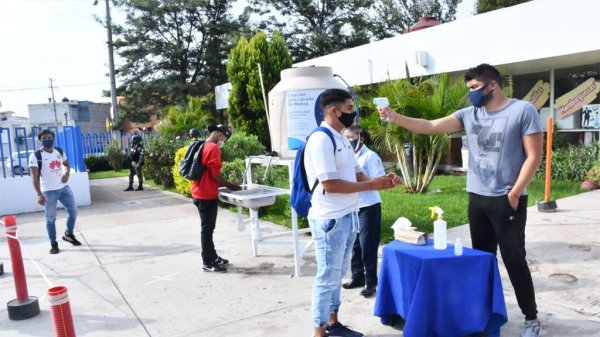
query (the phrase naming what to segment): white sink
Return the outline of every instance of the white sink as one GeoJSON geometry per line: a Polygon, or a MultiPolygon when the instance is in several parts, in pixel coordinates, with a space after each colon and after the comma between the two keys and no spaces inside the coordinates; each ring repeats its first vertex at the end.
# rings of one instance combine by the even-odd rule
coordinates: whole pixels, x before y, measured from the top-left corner
{"type": "Polygon", "coordinates": [[[250,185],[246,186],[244,185],[242,190],[234,191],[224,187],[219,189],[219,198],[221,201],[245,208],[257,208],[272,205],[275,201],[277,195],[288,194],[289,190],[269,186],[257,185],[250,185]]]}

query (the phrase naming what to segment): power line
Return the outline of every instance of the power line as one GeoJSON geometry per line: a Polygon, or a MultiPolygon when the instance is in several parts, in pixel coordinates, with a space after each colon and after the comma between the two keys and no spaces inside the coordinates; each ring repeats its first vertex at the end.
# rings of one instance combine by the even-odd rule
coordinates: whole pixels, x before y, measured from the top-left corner
{"type": "MultiPolygon", "coordinates": [[[[95,83],[86,83],[67,85],[55,86],[55,88],[75,87],[82,86],[88,86],[104,84],[110,84],[110,82],[97,82],[95,83]]],[[[47,89],[49,87],[45,86],[47,87],[37,87],[29,88],[9,89],[0,89],[0,92],[6,92],[23,91],[47,89]]]]}

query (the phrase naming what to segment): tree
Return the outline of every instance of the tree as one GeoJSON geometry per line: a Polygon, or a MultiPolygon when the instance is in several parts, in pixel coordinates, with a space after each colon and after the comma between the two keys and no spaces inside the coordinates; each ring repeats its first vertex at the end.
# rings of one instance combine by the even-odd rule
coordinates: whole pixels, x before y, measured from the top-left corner
{"type": "Polygon", "coordinates": [[[123,83],[118,93],[126,97],[126,104],[123,108],[127,118],[133,120],[145,120],[151,114],[156,113],[166,106],[185,102],[188,95],[201,95],[212,91],[215,85],[226,82],[225,68],[222,62],[231,46],[232,37],[238,30],[242,22],[235,22],[229,13],[233,0],[172,0],[168,1],[152,0],[120,0],[116,3],[127,14],[124,25],[115,27],[116,38],[114,45],[119,55],[125,62],[116,70],[123,83]]]}
{"type": "Polygon", "coordinates": [[[260,83],[258,63],[261,67],[265,95],[280,81],[280,71],[291,67],[292,61],[284,41],[278,32],[273,33],[271,41],[267,42],[267,34],[259,32],[248,42],[243,36],[239,41],[236,47],[231,50],[227,67],[227,73],[232,86],[229,98],[229,107],[228,111],[229,119],[235,129],[250,134],[257,135],[260,141],[266,148],[270,148],[270,139],[262,88],[260,83]]]}
{"type": "Polygon", "coordinates": [[[195,128],[200,130],[204,129],[210,124],[215,124],[214,116],[205,107],[208,103],[208,101],[214,99],[214,95],[208,95],[203,98],[188,96],[186,104],[172,106],[167,109],[167,113],[160,126],[160,132],[174,137],[176,136],[187,135],[190,129],[195,128]]]}
{"type": "Polygon", "coordinates": [[[477,14],[479,14],[499,9],[516,5],[527,2],[531,0],[477,0],[476,6],[476,10],[477,14]]]}
{"type": "Polygon", "coordinates": [[[339,51],[348,48],[365,44],[369,42],[371,29],[369,21],[369,11],[376,0],[357,0],[353,1],[341,0],[321,0],[317,1],[303,0],[250,0],[251,4],[257,6],[255,11],[261,16],[266,18],[258,25],[260,29],[268,30],[274,27],[281,30],[284,37],[287,42],[294,61],[301,61],[339,51]]]}
{"type": "MultiPolygon", "coordinates": [[[[373,114],[362,121],[361,126],[367,129],[373,137],[375,144],[381,148],[392,152],[397,158],[407,192],[414,193],[425,193],[435,174],[443,153],[448,147],[449,139],[447,134],[427,135],[415,134],[392,123],[381,124],[377,114],[373,114]],[[410,162],[405,149],[405,144],[409,144],[412,149],[412,162],[410,162]]],[[[378,95],[389,97],[391,105],[394,109],[403,115],[431,120],[446,116],[467,105],[466,98],[468,89],[461,79],[452,80],[448,74],[440,74],[424,80],[417,80],[414,85],[408,78],[385,83],[379,89],[378,95]]]]}
{"type": "Polygon", "coordinates": [[[433,17],[442,23],[455,20],[456,8],[458,4],[462,0],[379,0],[375,6],[376,17],[374,21],[374,36],[380,39],[389,37],[406,32],[410,27],[419,21],[423,17],[433,17]]]}

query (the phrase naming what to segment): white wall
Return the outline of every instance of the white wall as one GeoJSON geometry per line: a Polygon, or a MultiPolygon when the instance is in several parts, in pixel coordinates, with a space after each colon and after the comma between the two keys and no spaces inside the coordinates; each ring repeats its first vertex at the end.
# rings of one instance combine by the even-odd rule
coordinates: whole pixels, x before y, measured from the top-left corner
{"type": "MultiPolygon", "coordinates": [[[[28,212],[43,211],[43,206],[37,204],[37,195],[33,187],[29,176],[0,179],[0,216],[16,214],[28,212]]],[[[91,204],[91,199],[88,172],[71,172],[69,181],[69,185],[72,190],[78,206],[87,206],[91,204]]]]}
{"type": "Polygon", "coordinates": [[[600,0],[535,0],[523,4],[466,18],[429,28],[375,42],[336,53],[298,63],[293,66],[330,66],[351,85],[361,85],[405,77],[405,61],[408,66],[411,77],[449,72],[462,71],[482,63],[488,63],[494,65],[515,65],[505,67],[514,74],[548,70],[553,67],[563,67],[596,63],[600,58],[600,38],[598,38],[598,13],[600,13],[600,0]],[[426,51],[428,56],[428,64],[425,68],[416,63],[416,51],[426,51]]]}

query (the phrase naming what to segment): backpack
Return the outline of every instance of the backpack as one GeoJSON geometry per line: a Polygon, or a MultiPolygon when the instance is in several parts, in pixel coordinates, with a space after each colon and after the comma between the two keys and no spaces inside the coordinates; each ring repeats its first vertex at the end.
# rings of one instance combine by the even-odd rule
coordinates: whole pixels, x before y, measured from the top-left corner
{"type": "MultiPolygon", "coordinates": [[[[38,180],[41,176],[42,158],[42,151],[43,150],[39,149],[34,152],[34,153],[37,160],[38,168],[38,180]]],[[[54,147],[59,153],[62,157],[64,154],[64,153],[62,149],[58,147],[54,147]]]]}
{"type": "Polygon", "coordinates": [[[195,142],[187,148],[185,155],[179,163],[178,171],[181,176],[189,180],[197,180],[201,179],[206,169],[202,164],[201,159],[201,154],[205,140],[200,140],[195,142]]]}
{"type": "Polygon", "coordinates": [[[335,156],[336,143],[332,133],[327,127],[316,127],[307,138],[307,142],[302,145],[297,151],[294,163],[294,177],[292,184],[290,199],[290,203],[292,207],[296,212],[298,216],[306,217],[311,206],[311,202],[312,194],[319,183],[318,178],[310,189],[309,187],[306,172],[304,165],[304,156],[306,144],[308,143],[308,139],[314,132],[321,131],[328,135],[333,144],[334,156],[335,156]]]}

